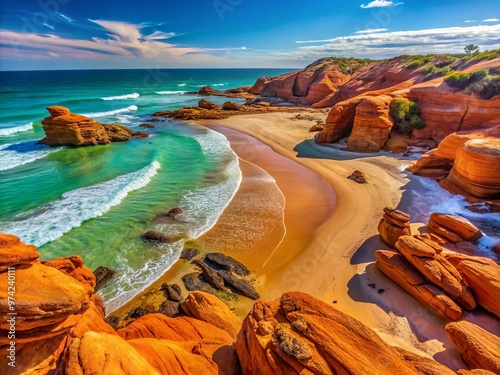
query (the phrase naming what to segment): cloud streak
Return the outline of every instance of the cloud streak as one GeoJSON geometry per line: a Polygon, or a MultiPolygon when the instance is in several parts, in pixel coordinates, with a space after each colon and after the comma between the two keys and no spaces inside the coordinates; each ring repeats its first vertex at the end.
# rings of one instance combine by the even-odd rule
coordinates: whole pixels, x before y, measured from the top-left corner
{"type": "Polygon", "coordinates": [[[393,3],[392,1],[382,0],[374,0],[367,4],[361,4],[360,7],[364,9],[366,9],[378,7],[387,7],[399,5],[404,4],[403,2],[393,3]]]}

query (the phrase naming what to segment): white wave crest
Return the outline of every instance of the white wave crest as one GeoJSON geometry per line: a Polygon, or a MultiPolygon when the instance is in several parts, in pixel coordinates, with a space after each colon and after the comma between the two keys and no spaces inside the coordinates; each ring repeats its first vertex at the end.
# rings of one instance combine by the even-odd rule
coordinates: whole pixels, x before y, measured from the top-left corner
{"type": "Polygon", "coordinates": [[[160,91],[156,92],[156,94],[163,95],[170,95],[183,94],[187,92],[185,91],[160,91]]]}
{"type": "Polygon", "coordinates": [[[128,107],[115,110],[103,112],[99,112],[86,114],[82,115],[84,116],[92,118],[100,117],[113,116],[117,114],[129,112],[138,110],[138,108],[136,105],[132,105],[128,107]]]}
{"type": "Polygon", "coordinates": [[[182,83],[177,85],[179,86],[177,87],[183,87],[187,86],[187,83],[182,83]]]}
{"type": "Polygon", "coordinates": [[[116,100],[132,99],[135,99],[140,97],[140,94],[138,93],[131,93],[133,94],[129,94],[118,96],[104,97],[100,99],[107,101],[116,100]]]}
{"type": "Polygon", "coordinates": [[[4,233],[13,233],[22,238],[24,242],[40,246],[57,239],[74,228],[79,227],[84,221],[101,216],[115,206],[119,205],[126,196],[131,192],[145,187],[157,173],[162,166],[155,160],[149,165],[137,171],[120,176],[108,181],[94,185],[77,189],[64,193],[61,198],[39,209],[28,218],[23,220],[11,222],[0,228],[4,233]]]}
{"type": "Polygon", "coordinates": [[[33,129],[33,122],[31,122],[27,124],[14,127],[4,128],[0,128],[0,136],[5,136],[15,134],[19,132],[21,132],[28,131],[33,129]]]}
{"type": "Polygon", "coordinates": [[[39,159],[46,157],[49,153],[60,150],[62,148],[56,149],[51,149],[47,146],[40,145],[36,145],[35,141],[16,144],[5,144],[0,146],[0,171],[3,171],[15,168],[19,166],[27,164],[39,159]],[[23,149],[28,149],[28,145],[36,149],[28,151],[19,150],[16,146],[20,145],[27,145],[22,147],[23,149]]]}

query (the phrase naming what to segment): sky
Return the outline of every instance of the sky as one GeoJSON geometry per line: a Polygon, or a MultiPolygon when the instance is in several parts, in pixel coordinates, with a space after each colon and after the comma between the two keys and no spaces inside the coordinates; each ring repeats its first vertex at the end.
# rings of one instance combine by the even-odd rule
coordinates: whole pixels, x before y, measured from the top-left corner
{"type": "Polygon", "coordinates": [[[479,45],[481,50],[500,49],[500,2],[496,0],[407,0],[399,1],[377,0],[187,0],[0,0],[0,70],[89,69],[255,67],[300,68],[319,58],[329,56],[381,59],[404,54],[435,53],[462,53],[465,45],[472,43],[479,45]]]}

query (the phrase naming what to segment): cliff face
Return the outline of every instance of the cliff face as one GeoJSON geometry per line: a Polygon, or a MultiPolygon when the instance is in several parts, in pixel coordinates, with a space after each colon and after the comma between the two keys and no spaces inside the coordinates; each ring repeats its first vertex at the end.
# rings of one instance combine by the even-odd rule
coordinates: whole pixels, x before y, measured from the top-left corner
{"type": "MultiPolygon", "coordinates": [[[[279,98],[293,103],[317,107],[319,103],[336,92],[338,88],[363,71],[370,65],[369,61],[350,59],[325,58],[319,60],[308,66],[303,70],[285,74],[277,77],[267,78],[260,78],[249,91],[255,94],[259,94],[263,100],[271,98],[279,98]]],[[[323,107],[326,105],[321,105],[318,107],[323,107]]]]}
{"type": "MultiPolygon", "coordinates": [[[[385,109],[393,99],[408,99],[417,103],[420,109],[419,115],[426,123],[425,129],[413,131],[413,137],[405,137],[406,144],[420,144],[424,141],[436,144],[452,132],[490,128],[500,124],[500,95],[486,100],[475,94],[467,94],[462,91],[458,91],[445,83],[443,77],[427,80],[421,72],[421,68],[406,68],[409,62],[408,58],[396,58],[385,62],[377,63],[362,71],[343,85],[334,93],[314,106],[333,105],[329,113],[323,131],[316,136],[319,143],[331,143],[349,135],[348,145],[351,151],[369,152],[378,151],[384,146],[392,130],[392,120],[385,109]]],[[[453,67],[459,71],[470,72],[482,69],[493,71],[500,67],[500,58],[484,61],[474,61],[453,67]]]]}

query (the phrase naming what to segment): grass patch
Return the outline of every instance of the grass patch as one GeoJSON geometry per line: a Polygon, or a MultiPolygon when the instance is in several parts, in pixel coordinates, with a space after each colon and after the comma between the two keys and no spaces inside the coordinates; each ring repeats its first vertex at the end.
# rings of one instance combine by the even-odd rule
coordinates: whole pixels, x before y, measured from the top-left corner
{"type": "Polygon", "coordinates": [[[430,79],[439,77],[444,76],[452,72],[452,71],[449,66],[445,66],[440,68],[433,64],[423,68],[420,70],[420,74],[424,75],[426,78],[430,79]]]}

